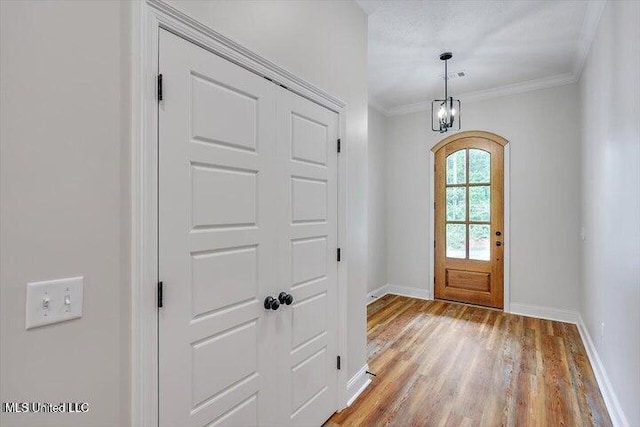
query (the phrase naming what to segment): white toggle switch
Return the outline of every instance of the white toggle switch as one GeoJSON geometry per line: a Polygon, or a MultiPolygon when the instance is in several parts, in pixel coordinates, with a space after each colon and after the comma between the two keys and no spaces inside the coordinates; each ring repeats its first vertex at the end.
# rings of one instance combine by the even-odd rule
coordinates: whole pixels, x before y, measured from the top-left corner
{"type": "Polygon", "coordinates": [[[83,277],[72,278],[30,283],[27,284],[26,313],[26,330],[47,324],[56,323],[81,317],[82,313],[83,287],[83,277]]]}

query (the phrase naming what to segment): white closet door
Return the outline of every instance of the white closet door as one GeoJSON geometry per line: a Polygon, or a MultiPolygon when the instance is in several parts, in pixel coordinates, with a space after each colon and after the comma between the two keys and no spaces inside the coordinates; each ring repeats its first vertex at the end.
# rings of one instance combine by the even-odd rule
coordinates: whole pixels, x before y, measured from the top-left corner
{"type": "Polygon", "coordinates": [[[164,283],[164,307],[159,310],[159,418],[161,426],[235,426],[276,425],[275,414],[275,320],[281,311],[266,311],[263,306],[264,297],[276,292],[276,219],[284,202],[275,190],[275,85],[262,78],[162,29],[159,42],[159,67],[165,85],[159,111],[159,277],[164,283]]]}
{"type": "Polygon", "coordinates": [[[337,258],[337,157],[338,115],[285,89],[278,88],[277,109],[278,180],[284,183],[277,188],[282,192],[284,211],[278,218],[278,239],[279,249],[278,274],[280,290],[292,294],[294,301],[292,305],[283,306],[278,321],[278,402],[279,426],[321,426],[338,408],[337,393],[337,258]]]}

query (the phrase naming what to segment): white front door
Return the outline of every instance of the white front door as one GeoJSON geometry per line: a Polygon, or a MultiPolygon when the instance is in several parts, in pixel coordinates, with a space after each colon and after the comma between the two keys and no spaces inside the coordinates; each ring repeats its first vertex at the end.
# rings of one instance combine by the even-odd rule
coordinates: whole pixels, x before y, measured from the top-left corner
{"type": "Polygon", "coordinates": [[[337,156],[335,149],[337,134],[337,115],[278,86],[171,33],[161,29],[159,43],[159,69],[163,76],[163,100],[159,105],[158,213],[159,217],[159,278],[163,283],[163,307],[158,310],[159,346],[159,420],[161,426],[250,426],[321,425],[337,408],[337,265],[335,257],[337,237],[337,156]],[[278,297],[281,291],[292,295],[293,303],[270,311],[263,306],[266,296],[278,297]]]}

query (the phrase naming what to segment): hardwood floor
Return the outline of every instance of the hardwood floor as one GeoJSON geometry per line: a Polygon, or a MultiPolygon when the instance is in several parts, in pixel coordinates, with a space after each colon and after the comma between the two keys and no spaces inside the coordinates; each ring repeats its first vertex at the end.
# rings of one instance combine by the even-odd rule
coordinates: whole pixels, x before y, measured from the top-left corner
{"type": "Polygon", "coordinates": [[[392,295],[388,295],[368,305],[368,353],[370,370],[377,374],[370,385],[350,407],[332,417],[324,426],[565,426],[612,425],[580,337],[575,325],[508,314],[494,310],[439,301],[427,301],[392,295]]]}

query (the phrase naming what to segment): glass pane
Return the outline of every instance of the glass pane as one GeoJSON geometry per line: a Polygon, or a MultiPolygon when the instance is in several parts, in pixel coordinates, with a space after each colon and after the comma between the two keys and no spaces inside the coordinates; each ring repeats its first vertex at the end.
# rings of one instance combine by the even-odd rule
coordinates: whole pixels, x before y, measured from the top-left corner
{"type": "Polygon", "coordinates": [[[490,153],[483,150],[475,149],[469,149],[469,183],[490,183],[490,153]]]}
{"type": "Polygon", "coordinates": [[[490,186],[475,186],[473,187],[469,187],[469,217],[470,221],[490,221],[490,186]]]}
{"type": "Polygon", "coordinates": [[[469,227],[469,259],[490,261],[490,225],[471,224],[469,227]]]}
{"type": "Polygon", "coordinates": [[[446,209],[446,213],[447,221],[465,221],[466,217],[466,195],[465,193],[466,187],[448,187],[446,190],[446,200],[447,204],[446,209]]]}
{"type": "Polygon", "coordinates": [[[446,224],[446,257],[453,258],[466,258],[466,224],[446,224]]]}
{"type": "Polygon", "coordinates": [[[446,184],[461,184],[466,182],[466,150],[460,150],[451,154],[447,157],[446,166],[446,184]]]}

